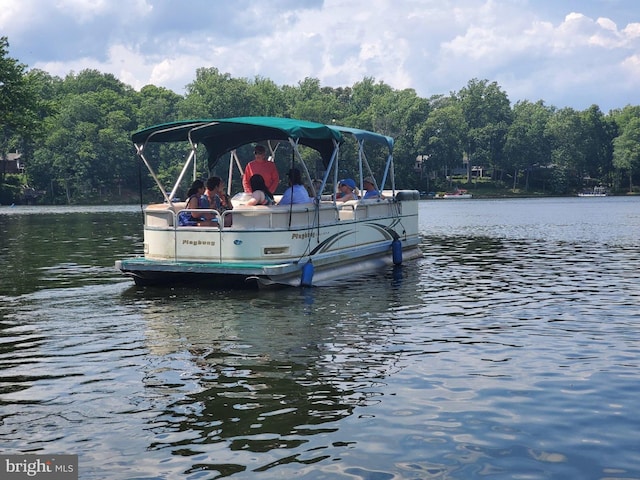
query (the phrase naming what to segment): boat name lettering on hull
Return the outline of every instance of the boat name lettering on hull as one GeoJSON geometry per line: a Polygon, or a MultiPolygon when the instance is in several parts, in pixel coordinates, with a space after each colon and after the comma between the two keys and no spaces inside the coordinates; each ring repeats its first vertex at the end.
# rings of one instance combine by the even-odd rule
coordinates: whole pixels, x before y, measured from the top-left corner
{"type": "Polygon", "coordinates": [[[216,242],[215,241],[211,241],[195,240],[184,239],[182,243],[184,245],[205,246],[215,246],[216,242]]]}
{"type": "Polygon", "coordinates": [[[304,233],[292,233],[292,239],[302,239],[313,238],[316,236],[315,232],[306,232],[304,233]]]}

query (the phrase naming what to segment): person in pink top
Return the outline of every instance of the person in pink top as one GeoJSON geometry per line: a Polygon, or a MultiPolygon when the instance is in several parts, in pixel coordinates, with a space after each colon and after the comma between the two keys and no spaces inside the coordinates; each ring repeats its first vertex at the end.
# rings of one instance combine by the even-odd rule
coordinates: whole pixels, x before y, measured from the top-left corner
{"type": "Polygon", "coordinates": [[[262,176],[269,192],[275,192],[279,184],[279,174],[276,166],[274,162],[268,160],[266,156],[266,148],[262,145],[255,145],[254,152],[255,159],[247,164],[245,168],[243,178],[242,180],[244,191],[250,193],[252,192],[250,181],[251,177],[256,174],[262,176]]]}

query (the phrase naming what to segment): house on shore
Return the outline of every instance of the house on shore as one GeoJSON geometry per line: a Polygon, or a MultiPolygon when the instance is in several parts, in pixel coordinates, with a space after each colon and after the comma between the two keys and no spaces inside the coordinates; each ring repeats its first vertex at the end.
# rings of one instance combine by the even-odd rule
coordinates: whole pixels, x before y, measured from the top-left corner
{"type": "Polygon", "coordinates": [[[0,157],[0,173],[5,174],[20,174],[24,173],[24,165],[21,153],[16,152],[12,153],[8,153],[6,157],[0,157]]]}

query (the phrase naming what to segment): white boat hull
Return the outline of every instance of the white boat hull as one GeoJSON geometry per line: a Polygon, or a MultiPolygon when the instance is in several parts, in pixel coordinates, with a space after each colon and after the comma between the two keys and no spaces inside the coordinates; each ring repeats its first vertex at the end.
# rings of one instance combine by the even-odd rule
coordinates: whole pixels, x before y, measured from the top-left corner
{"type": "Polygon", "coordinates": [[[601,186],[597,186],[592,189],[593,190],[587,191],[585,191],[578,193],[579,198],[580,197],[606,197],[607,193],[605,187],[601,186]]]}
{"type": "Polygon", "coordinates": [[[468,199],[472,198],[472,194],[444,194],[442,198],[447,199],[468,199]]]}
{"type": "Polygon", "coordinates": [[[395,240],[400,241],[402,261],[420,256],[418,225],[418,191],[397,192],[396,199],[354,201],[337,206],[331,202],[313,205],[237,207],[231,213],[234,223],[229,227],[176,226],[177,215],[183,205],[149,205],[145,211],[144,257],[118,261],[117,267],[124,273],[133,277],[137,284],[150,284],[192,279],[203,285],[258,286],[282,285],[299,286],[303,283],[302,267],[311,261],[313,265],[312,285],[321,285],[339,278],[348,278],[356,272],[368,271],[394,263],[392,244],[395,240]]]}

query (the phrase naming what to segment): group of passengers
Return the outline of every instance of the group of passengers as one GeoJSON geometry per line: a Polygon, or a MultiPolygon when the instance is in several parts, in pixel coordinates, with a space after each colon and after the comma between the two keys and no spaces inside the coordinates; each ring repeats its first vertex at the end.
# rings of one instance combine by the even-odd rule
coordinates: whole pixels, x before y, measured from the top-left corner
{"type": "MultiPolygon", "coordinates": [[[[188,191],[185,209],[179,216],[179,225],[184,226],[218,226],[218,218],[216,214],[192,211],[199,210],[216,209],[220,214],[233,208],[231,201],[225,190],[225,183],[219,176],[211,176],[206,183],[206,189],[203,180],[195,180],[188,191]]],[[[274,193],[280,181],[278,171],[274,162],[267,159],[265,146],[256,145],[254,149],[254,160],[248,163],[245,168],[242,181],[244,191],[251,194],[251,198],[247,201],[246,205],[275,205],[274,193]]],[[[282,195],[278,205],[288,205],[314,202],[312,198],[303,183],[300,171],[294,167],[288,171],[289,186],[282,195]]],[[[350,178],[340,180],[335,198],[336,202],[344,202],[361,198],[354,180],[350,178]]],[[[372,177],[367,177],[363,180],[364,194],[361,199],[384,198],[376,188],[372,177]]],[[[228,213],[225,217],[225,226],[231,226],[232,217],[228,213]]]]}
{"type": "Polygon", "coordinates": [[[382,194],[376,188],[374,181],[372,177],[365,177],[363,181],[364,194],[360,196],[354,180],[350,178],[341,180],[338,185],[338,192],[336,195],[336,201],[343,202],[360,199],[373,199],[384,198],[382,194]]]}
{"type": "MultiPolygon", "coordinates": [[[[185,208],[189,211],[182,211],[179,215],[179,224],[183,226],[218,226],[218,220],[217,216],[211,213],[192,211],[197,210],[215,209],[221,214],[225,211],[234,209],[229,197],[225,191],[225,184],[221,177],[213,176],[206,181],[206,189],[203,180],[195,180],[188,191],[185,208]]],[[[231,225],[231,215],[225,216],[225,226],[231,225]]]]}
{"type": "MultiPolygon", "coordinates": [[[[251,193],[252,197],[245,205],[271,205],[275,204],[274,193],[279,183],[279,176],[275,162],[269,160],[266,155],[266,148],[262,145],[256,145],[254,149],[254,160],[248,163],[244,170],[243,181],[244,192],[251,193]]],[[[281,205],[308,203],[313,201],[303,184],[300,171],[295,168],[293,168],[288,171],[289,186],[283,194],[278,204],[281,205]]]]}

